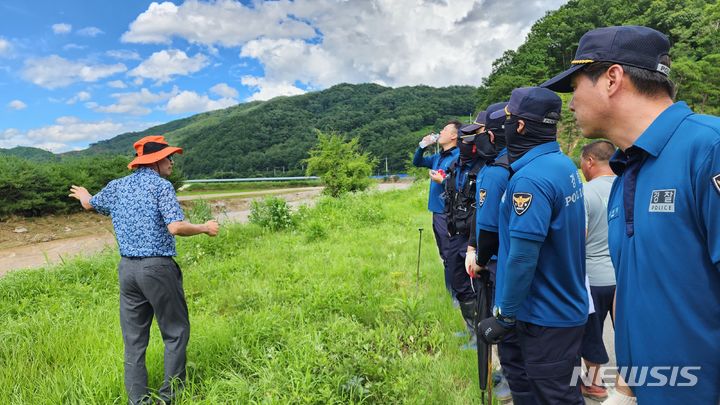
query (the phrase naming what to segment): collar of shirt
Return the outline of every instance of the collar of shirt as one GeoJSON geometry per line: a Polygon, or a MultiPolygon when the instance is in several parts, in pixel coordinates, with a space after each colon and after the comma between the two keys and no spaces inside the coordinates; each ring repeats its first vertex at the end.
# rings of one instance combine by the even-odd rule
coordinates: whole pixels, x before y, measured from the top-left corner
{"type": "Polygon", "coordinates": [[[154,170],[150,168],[146,167],[141,167],[137,169],[136,169],[134,173],[136,175],[150,175],[159,176],[159,174],[154,170]]]}
{"type": "Polygon", "coordinates": [[[646,154],[656,157],[659,155],[680,124],[685,118],[693,113],[686,103],[681,101],[675,103],[662,112],[640,136],[631,147],[624,151],[618,149],[610,161],[610,166],[614,173],[622,176],[632,155],[638,154],[642,155],[646,154]]]}
{"type": "Polygon", "coordinates": [[[511,164],[512,172],[516,172],[536,158],[543,155],[551,153],[560,152],[560,147],[558,141],[554,141],[539,145],[533,148],[524,155],[519,159],[511,164]]]}
{"type": "Polygon", "coordinates": [[[442,150],[440,153],[440,156],[443,157],[450,156],[457,147],[456,148],[455,146],[451,148],[446,150],[442,150]]]}

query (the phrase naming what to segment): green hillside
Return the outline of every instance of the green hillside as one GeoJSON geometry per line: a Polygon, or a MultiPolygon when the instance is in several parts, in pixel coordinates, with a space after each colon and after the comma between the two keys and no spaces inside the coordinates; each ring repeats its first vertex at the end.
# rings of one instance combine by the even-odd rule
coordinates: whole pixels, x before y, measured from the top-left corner
{"type": "Polygon", "coordinates": [[[470,86],[438,88],[423,86],[392,88],[371,84],[340,84],[326,90],[293,97],[280,97],[264,102],[252,102],[179,120],[138,133],[128,133],[93,145],[88,149],[74,154],[118,153],[127,154],[132,153],[132,143],[143,135],[162,134],[185,149],[185,154],[177,160],[184,173],[190,178],[271,175],[275,172],[298,175],[303,173],[303,159],[307,158],[307,152],[316,142],[316,130],[335,132],[352,137],[359,137],[363,148],[383,161],[387,157],[390,171],[403,170],[408,151],[414,148],[418,140],[414,132],[424,128],[428,130],[437,129],[448,119],[458,117],[469,117],[474,111],[476,88],[470,86]]]}
{"type": "Polygon", "coordinates": [[[25,159],[27,160],[44,162],[55,161],[59,159],[57,155],[43,149],[28,147],[19,146],[12,148],[8,149],[4,149],[0,148],[0,156],[11,156],[25,159]]]}
{"type": "MultiPolygon", "coordinates": [[[[574,56],[580,37],[586,32],[597,27],[617,25],[642,25],[654,28],[668,35],[672,44],[671,57],[673,61],[671,76],[678,86],[677,99],[686,101],[697,112],[720,115],[720,3],[712,0],[610,0],[601,2],[596,0],[572,0],[556,11],[548,13],[534,24],[524,43],[516,50],[509,50],[493,63],[492,73],[486,78],[476,97],[476,105],[480,107],[509,98],[511,90],[517,87],[538,85],[568,67],[574,56]]],[[[572,114],[567,108],[569,97],[565,97],[563,127],[559,138],[567,153],[577,156],[578,148],[583,142],[574,126],[572,114]]]]}

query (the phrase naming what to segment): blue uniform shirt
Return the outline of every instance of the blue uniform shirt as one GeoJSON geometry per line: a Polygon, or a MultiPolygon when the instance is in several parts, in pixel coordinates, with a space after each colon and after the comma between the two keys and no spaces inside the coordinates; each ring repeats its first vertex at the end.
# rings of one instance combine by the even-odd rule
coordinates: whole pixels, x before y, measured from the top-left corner
{"type": "MultiPolygon", "coordinates": [[[[535,274],[529,291],[516,316],[518,320],[548,327],[572,327],[586,324],[589,303],[585,285],[585,236],[583,186],[575,165],[561,152],[557,141],[536,146],[511,165],[514,174],[510,179],[500,207],[499,230],[500,243],[498,263],[498,274],[505,274],[513,269],[505,269],[511,237],[543,242],[535,274]]],[[[503,309],[503,297],[509,295],[514,286],[505,284],[496,305],[503,309]]]]}
{"type": "MultiPolygon", "coordinates": [[[[501,199],[505,192],[509,179],[509,170],[503,167],[490,164],[483,167],[478,176],[476,195],[476,240],[479,240],[479,234],[481,230],[498,233],[499,212],[501,199]]],[[[500,270],[496,268],[495,287],[495,298],[497,303],[498,294],[502,291],[503,279],[503,275],[496,272],[500,270]]],[[[507,150],[503,149],[496,158],[497,159],[507,154],[507,150]]],[[[497,260],[496,255],[491,258],[497,260]]]]}
{"type": "MultiPolygon", "coordinates": [[[[500,201],[507,187],[509,179],[509,171],[505,167],[488,165],[483,168],[478,176],[476,196],[477,205],[476,226],[477,233],[482,230],[498,233],[498,228],[500,201]]],[[[507,154],[507,150],[503,149],[496,158],[497,159],[507,154]]]]}
{"type": "Polygon", "coordinates": [[[719,404],[720,395],[720,118],[694,114],[685,103],[679,101],[664,111],[625,153],[620,151],[611,160],[612,168],[620,175],[613,185],[608,206],[609,246],[617,280],[617,301],[615,322],[617,363],[619,367],[663,366],[654,373],[662,375],[657,379],[650,371],[640,386],[632,387],[640,402],[656,404],[719,404]],[[640,164],[627,162],[628,155],[635,157],[640,164]],[[702,367],[698,369],[681,369],[681,367],[702,367]],[[694,380],[698,383],[693,386],[686,386],[694,380]]]}
{"type": "MultiPolygon", "coordinates": [[[[424,148],[417,148],[413,160],[413,165],[417,167],[425,167],[434,170],[443,169],[447,174],[450,164],[458,158],[460,152],[455,146],[449,150],[438,153],[425,157],[423,156],[424,148]]],[[[440,214],[444,213],[444,201],[441,196],[444,191],[444,186],[431,180],[428,201],[428,210],[434,213],[440,214]]]]}
{"type": "Polygon", "coordinates": [[[184,214],[179,204],[172,184],[158,175],[154,170],[147,168],[139,168],[133,173],[125,177],[111,181],[99,192],[93,196],[89,203],[100,213],[111,216],[119,247],[120,255],[126,257],[176,256],[175,239],[166,226],[172,222],[184,220],[184,214]]]}

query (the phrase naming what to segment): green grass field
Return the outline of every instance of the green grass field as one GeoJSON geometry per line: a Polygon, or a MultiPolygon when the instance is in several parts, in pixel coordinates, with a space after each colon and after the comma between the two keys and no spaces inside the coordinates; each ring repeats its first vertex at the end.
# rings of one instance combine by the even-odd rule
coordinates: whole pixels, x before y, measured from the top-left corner
{"type": "MultiPolygon", "coordinates": [[[[299,211],[297,228],[274,234],[253,225],[238,225],[224,228],[219,238],[197,237],[179,240],[178,248],[191,320],[191,337],[188,353],[189,382],[179,404],[262,403],[373,403],[446,404],[479,402],[475,354],[458,350],[463,341],[451,335],[462,327],[459,311],[453,308],[444,289],[441,265],[433,239],[426,204],[427,188],[423,182],[407,190],[351,196],[336,200],[323,197],[313,209],[299,211]],[[420,286],[415,286],[418,228],[424,227],[420,286]]],[[[117,251],[112,250],[88,259],[72,261],[56,268],[12,273],[0,280],[0,397],[5,404],[126,404],[123,382],[123,349],[118,316],[117,251]]],[[[147,360],[151,387],[159,388],[162,377],[162,343],[158,328],[154,325],[147,360]]]]}

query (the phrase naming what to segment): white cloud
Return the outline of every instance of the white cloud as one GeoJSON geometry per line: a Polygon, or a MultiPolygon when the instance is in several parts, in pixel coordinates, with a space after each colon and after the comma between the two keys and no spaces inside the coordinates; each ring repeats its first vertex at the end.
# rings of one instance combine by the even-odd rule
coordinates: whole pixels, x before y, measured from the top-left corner
{"type": "Polygon", "coordinates": [[[70,43],[63,46],[63,50],[82,50],[88,48],[85,46],[79,45],[74,43],[70,43]]]}
{"type": "Polygon", "coordinates": [[[179,6],[168,2],[154,3],[134,20],[122,39],[127,42],[150,43],[170,43],[175,37],[208,47],[242,47],[241,56],[256,59],[264,67],[264,81],[256,86],[263,94],[251,98],[265,98],[283,88],[292,94],[301,91],[293,84],[299,82],[307,88],[323,88],[341,82],[370,82],[393,86],[425,84],[435,86],[464,85],[479,85],[490,72],[492,62],[506,50],[520,46],[534,21],[563,4],[567,0],[455,0],[451,1],[409,0],[340,1],[334,0],[281,0],[270,2],[254,2],[247,6],[232,0],[201,1],[189,0],[179,6]]]}
{"type": "MultiPolygon", "coordinates": [[[[342,82],[373,82],[380,81],[387,83],[383,78],[373,72],[361,72],[362,67],[357,65],[352,58],[343,58],[329,52],[320,45],[313,45],[300,40],[281,39],[277,40],[268,39],[252,40],[242,49],[241,56],[259,59],[265,68],[265,78],[273,82],[292,82],[299,81],[314,86],[325,87],[342,82]],[[287,64],[291,64],[294,68],[290,68],[287,64]]],[[[376,53],[375,60],[379,61],[382,57],[376,53]]],[[[393,55],[387,55],[387,59],[392,59],[393,55]]],[[[388,67],[384,64],[383,69],[388,67]]]]}
{"type": "Polygon", "coordinates": [[[143,130],[158,123],[134,122],[117,123],[111,120],[95,121],[83,121],[76,117],[66,116],[57,119],[53,125],[22,131],[12,128],[0,132],[0,148],[11,148],[17,146],[26,146],[37,147],[57,153],[84,148],[88,143],[95,142],[113,137],[122,133],[143,130]]]}
{"type": "Polygon", "coordinates": [[[27,106],[25,103],[20,100],[15,99],[9,103],[8,102],[8,107],[9,107],[16,110],[21,110],[26,108],[27,106]]]}
{"type": "Polygon", "coordinates": [[[77,34],[84,36],[93,37],[95,37],[101,34],[104,34],[104,31],[96,27],[90,26],[91,27],[86,27],[77,31],[77,34]]]}
{"type": "Polygon", "coordinates": [[[42,87],[52,89],[66,86],[76,82],[94,82],[101,79],[127,70],[126,66],[122,64],[107,65],[95,64],[89,64],[67,60],[57,55],[50,55],[52,56],[41,58],[37,58],[26,60],[24,68],[21,74],[24,79],[42,87]]]}
{"type": "Polygon", "coordinates": [[[221,97],[232,98],[238,98],[238,91],[225,83],[219,83],[211,88],[210,91],[215,94],[221,97]]]}
{"type": "Polygon", "coordinates": [[[72,25],[64,23],[58,23],[52,25],[52,29],[55,34],[65,34],[70,33],[72,29],[72,25]]]}
{"type": "Polygon", "coordinates": [[[85,106],[97,112],[122,114],[141,115],[146,115],[153,111],[146,105],[155,105],[165,101],[178,94],[179,90],[175,87],[169,92],[164,92],[154,93],[144,88],[137,92],[115,93],[110,96],[116,99],[116,104],[107,105],[103,106],[95,104],[85,106]]]}
{"type": "Polygon", "coordinates": [[[130,28],[122,37],[122,41],[137,43],[155,43],[170,44],[173,37],[183,38],[193,43],[207,45],[238,46],[261,35],[270,38],[282,38],[288,36],[298,38],[311,38],[315,36],[315,31],[310,25],[289,16],[286,9],[287,1],[269,2],[255,2],[249,7],[233,0],[220,0],[212,2],[202,2],[195,0],[188,0],[179,7],[171,2],[153,3],[130,24],[130,28]]]}
{"type": "Polygon", "coordinates": [[[174,75],[188,75],[199,71],[209,64],[206,56],[202,54],[197,54],[190,58],[184,51],[170,49],[153,53],[150,57],[134,69],[129,72],[129,75],[146,79],[156,80],[158,84],[170,81],[174,75]]]}
{"type": "Polygon", "coordinates": [[[90,93],[85,91],[81,91],[69,99],[67,100],[66,104],[72,105],[77,103],[77,102],[90,100],[88,99],[92,98],[90,93]]]}
{"type": "Polygon", "coordinates": [[[247,101],[264,100],[268,100],[278,96],[288,96],[304,94],[305,91],[287,82],[270,82],[265,79],[260,77],[244,76],[241,80],[242,84],[251,88],[258,89],[255,93],[247,99],[247,101]]]}
{"type": "Polygon", "coordinates": [[[188,91],[183,91],[176,95],[169,100],[166,107],[166,111],[170,114],[193,113],[197,113],[225,108],[237,104],[237,100],[230,98],[223,98],[215,100],[210,99],[207,95],[200,95],[194,92],[188,91]]]}
{"type": "Polygon", "coordinates": [[[106,55],[117,59],[124,60],[141,60],[140,55],[136,52],[128,50],[111,50],[106,52],[106,55]]]}
{"type": "Polygon", "coordinates": [[[108,86],[112,88],[121,89],[127,88],[127,86],[123,81],[119,80],[115,80],[107,83],[108,86]]]}
{"type": "Polygon", "coordinates": [[[4,38],[0,37],[0,56],[8,55],[10,52],[12,47],[10,42],[4,38]]]}
{"type": "Polygon", "coordinates": [[[78,117],[67,116],[56,119],[55,125],[47,126],[27,131],[25,135],[29,140],[39,142],[56,142],[67,143],[77,141],[94,141],[118,134],[123,129],[121,124],[110,121],[82,122],[78,117]]]}
{"type": "Polygon", "coordinates": [[[19,130],[12,128],[11,128],[3,130],[0,134],[0,140],[5,141],[5,140],[9,140],[20,137],[22,134],[19,130]]]}

